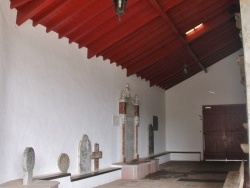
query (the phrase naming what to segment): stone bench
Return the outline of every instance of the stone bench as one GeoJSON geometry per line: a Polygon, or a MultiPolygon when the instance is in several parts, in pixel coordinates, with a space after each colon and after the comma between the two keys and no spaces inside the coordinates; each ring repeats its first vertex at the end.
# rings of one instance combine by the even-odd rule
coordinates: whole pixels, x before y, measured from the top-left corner
{"type": "Polygon", "coordinates": [[[244,162],[242,161],[239,171],[229,171],[224,184],[223,187],[224,188],[243,188],[244,180],[244,162]]]}
{"type": "Polygon", "coordinates": [[[148,156],[149,157],[142,158],[142,160],[152,159],[166,155],[173,154],[199,154],[200,156],[200,161],[201,159],[201,152],[199,151],[167,151],[163,152],[156,154],[148,156]]]}
{"type": "Polygon", "coordinates": [[[112,168],[108,168],[92,172],[91,173],[75,175],[71,176],[71,182],[77,181],[88,178],[104,174],[116,171],[121,170],[121,168],[117,168],[111,167],[112,168]]]}
{"type": "Polygon", "coordinates": [[[124,179],[139,179],[144,177],[148,175],[149,174],[156,172],[159,170],[159,160],[157,159],[152,159],[142,160],[140,159],[139,161],[128,163],[116,163],[111,166],[121,167],[121,178],[124,179]]]}
{"type": "Polygon", "coordinates": [[[21,179],[17,179],[19,180],[14,180],[4,183],[0,185],[0,188],[58,188],[58,187],[60,183],[56,181],[37,180],[33,180],[29,185],[23,185],[23,180],[21,179]]]}
{"type": "Polygon", "coordinates": [[[41,180],[51,180],[61,178],[68,177],[72,175],[69,173],[64,173],[60,172],[58,173],[49,174],[45,175],[39,176],[34,177],[34,179],[41,180]]]}

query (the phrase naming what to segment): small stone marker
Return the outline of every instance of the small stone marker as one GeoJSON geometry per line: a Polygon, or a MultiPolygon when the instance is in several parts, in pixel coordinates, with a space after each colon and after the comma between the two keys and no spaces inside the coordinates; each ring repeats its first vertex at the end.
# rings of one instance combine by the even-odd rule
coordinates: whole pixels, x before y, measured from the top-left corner
{"type": "Polygon", "coordinates": [[[78,150],[79,150],[78,158],[79,162],[78,166],[79,168],[79,173],[82,174],[90,173],[91,171],[91,143],[87,135],[83,135],[82,140],[80,141],[78,150]]]}
{"type": "Polygon", "coordinates": [[[58,166],[59,170],[63,173],[67,173],[70,163],[70,160],[68,155],[64,153],[60,154],[60,155],[58,159],[58,166]]]}
{"type": "Polygon", "coordinates": [[[23,185],[28,185],[32,183],[33,177],[33,171],[35,163],[35,153],[33,148],[31,147],[27,147],[24,152],[23,155],[23,168],[24,172],[23,185]]]}
{"type": "Polygon", "coordinates": [[[97,143],[95,143],[94,148],[94,152],[92,152],[92,159],[94,159],[94,168],[95,172],[97,170],[99,170],[99,159],[102,158],[102,151],[99,151],[99,144],[97,143]]]}

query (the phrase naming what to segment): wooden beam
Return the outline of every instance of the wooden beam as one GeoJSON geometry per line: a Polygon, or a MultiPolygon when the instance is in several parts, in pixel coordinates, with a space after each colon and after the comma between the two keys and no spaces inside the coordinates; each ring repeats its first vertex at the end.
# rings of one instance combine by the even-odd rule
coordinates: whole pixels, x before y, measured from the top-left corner
{"type": "Polygon", "coordinates": [[[188,51],[195,60],[199,66],[200,66],[203,71],[207,73],[207,71],[206,69],[199,60],[196,55],[190,47],[189,45],[178,30],[176,26],[174,25],[172,21],[166,13],[160,6],[156,1],[157,0],[149,0],[150,2],[158,13],[166,22],[171,28],[176,35],[177,35],[179,39],[186,47],[188,51]]]}
{"type": "MultiPolygon", "coordinates": [[[[238,37],[237,39],[226,42],[226,39],[225,42],[222,46],[217,47],[217,46],[210,51],[206,54],[205,54],[199,59],[202,61],[203,61],[207,58],[211,56],[212,56],[218,52],[223,51],[223,50],[228,48],[233,44],[237,43],[239,41],[238,37]]],[[[150,79],[150,86],[157,85],[163,82],[171,82],[171,80],[169,80],[169,78],[164,77],[165,74],[163,73],[161,74],[159,74],[155,77],[150,79]]]]}
{"type": "Polygon", "coordinates": [[[15,8],[17,9],[18,8],[21,6],[22,6],[32,1],[33,0],[11,0],[10,8],[12,9],[15,8]]]}
{"type": "Polygon", "coordinates": [[[23,8],[19,10],[18,10],[17,14],[17,18],[16,22],[18,26],[19,26],[29,19],[30,19],[34,16],[41,12],[44,9],[54,2],[55,1],[49,0],[37,0],[33,1],[23,8]]]}
{"type": "MultiPolygon", "coordinates": [[[[178,5],[185,1],[186,0],[179,0],[169,1],[163,0],[161,1],[162,7],[165,9],[163,10],[168,10],[176,6],[177,5],[178,5]]],[[[118,40],[120,41],[116,41],[118,42],[109,47],[97,54],[97,56],[103,55],[102,56],[106,59],[108,59],[110,57],[111,59],[110,55],[109,55],[105,53],[110,53],[108,52],[113,51],[114,47],[114,46],[119,45],[122,43],[122,45],[124,41],[125,42],[124,40],[118,40]]],[[[134,37],[131,35],[129,35],[125,38],[134,37]]],[[[129,3],[134,1],[128,1],[129,3]]],[[[140,3],[142,3],[141,1],[140,3]]]]}
{"type": "MultiPolygon", "coordinates": [[[[164,31],[159,28],[154,33],[151,29],[152,32],[146,37],[142,38],[142,40],[137,41],[131,46],[129,46],[126,44],[123,45],[127,47],[127,49],[123,50],[119,53],[116,54],[115,58],[112,58],[112,61],[113,60],[119,64],[123,65],[127,65],[132,64],[133,61],[137,62],[137,59],[141,59],[144,57],[142,56],[147,56],[150,52],[155,50],[161,48],[162,46],[161,42],[165,40],[169,33],[164,31]]],[[[173,43],[173,38],[172,40],[168,42],[171,43],[173,43]]]]}
{"type": "Polygon", "coordinates": [[[64,15],[59,18],[61,19],[59,19],[54,23],[53,23],[48,26],[47,27],[46,32],[49,32],[56,29],[57,28],[68,22],[68,20],[73,19],[71,18],[78,14],[82,12],[87,6],[90,6],[88,5],[95,2],[92,0],[93,1],[87,0],[82,0],[82,5],[77,7],[69,12],[68,10],[67,14],[62,14],[64,15]]]}
{"type": "Polygon", "coordinates": [[[158,15],[155,14],[150,7],[145,7],[143,11],[144,11],[144,14],[137,14],[136,18],[135,16],[131,17],[131,15],[128,19],[124,20],[123,24],[119,27],[116,27],[110,32],[105,33],[105,35],[99,35],[99,40],[93,41],[91,45],[88,46],[89,50],[88,51],[88,58],[90,58],[100,53],[100,54],[106,49],[110,47],[116,43],[120,40],[124,40],[127,36],[131,35],[137,30],[144,27],[147,24],[156,18],[158,15]],[[126,27],[129,22],[130,27],[126,27]]]}
{"type": "Polygon", "coordinates": [[[183,44],[180,42],[176,42],[173,44],[171,44],[160,49],[151,54],[143,59],[142,59],[135,63],[130,65],[127,69],[127,76],[130,76],[143,69],[151,65],[157,61],[158,61],[166,56],[167,53],[170,53],[181,47],[183,47],[183,44]]]}
{"type": "Polygon", "coordinates": [[[71,0],[67,0],[63,1],[60,1],[48,10],[42,14],[37,18],[33,20],[33,26],[36,26],[42,22],[47,19],[56,11],[60,9],[64,6],[73,1],[71,0]]]}
{"type": "MultiPolygon", "coordinates": [[[[92,9],[88,9],[83,12],[82,17],[86,18],[84,20],[80,19],[76,22],[77,23],[70,26],[71,27],[64,28],[64,30],[60,32],[59,37],[60,38],[69,36],[67,37],[70,39],[70,43],[74,42],[77,37],[81,34],[86,32],[89,31],[90,28],[93,27],[93,23],[101,23],[105,21],[105,19],[108,19],[109,19],[114,16],[114,15],[110,9],[113,8],[113,4],[111,3],[109,4],[104,4],[101,11],[97,11],[92,9]],[[106,15],[104,20],[101,16],[101,14],[102,14],[106,15]]],[[[100,8],[98,7],[97,7],[95,8],[100,8]]]]}

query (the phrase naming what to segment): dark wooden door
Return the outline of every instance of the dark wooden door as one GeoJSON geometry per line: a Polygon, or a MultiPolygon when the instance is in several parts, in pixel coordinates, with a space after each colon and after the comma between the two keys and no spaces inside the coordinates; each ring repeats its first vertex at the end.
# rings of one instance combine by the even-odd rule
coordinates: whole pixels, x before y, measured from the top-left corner
{"type": "Polygon", "coordinates": [[[247,122],[246,111],[246,105],[239,104],[241,105],[219,105],[203,106],[203,121],[204,143],[204,159],[219,159],[238,160],[247,159],[247,155],[243,153],[240,147],[240,143],[247,143],[248,141],[247,130],[244,129],[242,125],[243,123],[247,122]]]}

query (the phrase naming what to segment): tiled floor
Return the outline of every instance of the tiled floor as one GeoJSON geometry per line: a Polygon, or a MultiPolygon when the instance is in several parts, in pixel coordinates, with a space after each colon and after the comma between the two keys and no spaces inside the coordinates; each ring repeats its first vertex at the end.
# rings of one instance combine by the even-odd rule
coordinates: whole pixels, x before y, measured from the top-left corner
{"type": "Polygon", "coordinates": [[[100,186],[97,188],[222,188],[227,172],[227,171],[231,171],[238,170],[241,162],[169,162],[161,166],[161,170],[158,172],[147,177],[143,179],[137,180],[118,180],[105,185],[100,186]],[[178,181],[181,179],[186,181],[178,181]]]}

